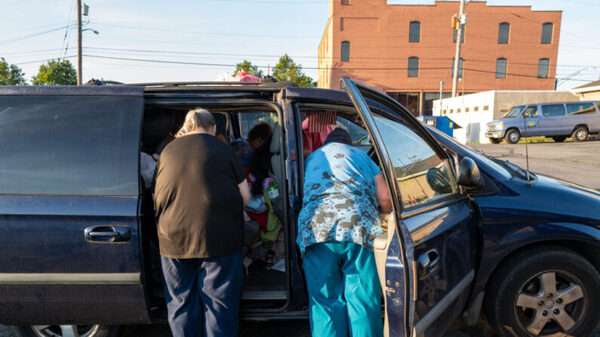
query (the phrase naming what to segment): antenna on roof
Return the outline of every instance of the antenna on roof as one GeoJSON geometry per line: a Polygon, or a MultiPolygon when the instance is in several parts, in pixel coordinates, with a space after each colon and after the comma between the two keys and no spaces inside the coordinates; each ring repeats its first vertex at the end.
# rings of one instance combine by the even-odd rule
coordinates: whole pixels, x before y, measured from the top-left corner
{"type": "Polygon", "coordinates": [[[526,157],[526,172],[527,186],[529,187],[531,186],[530,179],[529,159],[528,156],[528,150],[527,129],[527,123],[526,119],[527,117],[526,112],[527,114],[526,110],[524,111],[523,112],[523,118],[524,128],[523,132],[525,141],[526,157]]]}

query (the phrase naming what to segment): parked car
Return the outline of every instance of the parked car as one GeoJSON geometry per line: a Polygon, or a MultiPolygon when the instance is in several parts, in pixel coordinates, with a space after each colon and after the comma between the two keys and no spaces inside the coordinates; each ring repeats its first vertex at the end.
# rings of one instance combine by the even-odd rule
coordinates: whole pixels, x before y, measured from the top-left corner
{"type": "Polygon", "coordinates": [[[497,144],[504,139],[509,143],[514,144],[518,142],[522,136],[541,136],[550,137],[556,142],[563,142],[566,138],[570,137],[579,142],[587,140],[589,135],[600,132],[600,108],[597,101],[580,101],[576,102],[532,104],[515,106],[500,120],[487,123],[487,130],[486,135],[492,143],[497,144]]]}
{"type": "Polygon", "coordinates": [[[20,336],[118,336],[120,325],[164,322],[166,318],[161,279],[152,276],[157,273],[152,198],[141,180],[139,163],[141,151],[151,154],[160,147],[158,134],[166,138],[180,127],[187,109],[200,106],[209,109],[216,118],[218,137],[226,141],[245,136],[254,121],[266,121],[275,126],[271,143],[271,175],[284,197],[273,207],[281,210],[284,239],[285,272],[267,269],[246,276],[241,313],[244,319],[285,319],[306,318],[308,305],[299,252],[295,245],[296,221],[302,198],[304,160],[301,124],[304,115],[335,112],[338,122],[348,128],[355,144],[379,164],[393,195],[393,212],[387,216],[388,231],[375,239],[374,249],[385,302],[386,336],[442,336],[453,320],[461,314],[470,322],[476,322],[483,305],[492,324],[501,336],[589,335],[598,322],[600,299],[600,217],[600,193],[536,174],[527,182],[522,170],[514,165],[486,157],[421,124],[408,111],[389,96],[347,79],[342,79],[343,90],[302,88],[282,83],[236,83],[150,84],[143,86],[36,87],[20,86],[0,87],[0,323],[15,325],[20,336]]]}

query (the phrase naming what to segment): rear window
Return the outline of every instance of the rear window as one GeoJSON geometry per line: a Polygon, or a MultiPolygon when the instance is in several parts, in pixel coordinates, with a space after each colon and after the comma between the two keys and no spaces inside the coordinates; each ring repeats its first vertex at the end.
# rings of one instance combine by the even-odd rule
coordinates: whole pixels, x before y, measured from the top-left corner
{"type": "Polygon", "coordinates": [[[564,104],[549,104],[547,105],[542,105],[542,113],[544,117],[564,116],[565,114],[564,104]]]}
{"type": "Polygon", "coordinates": [[[571,103],[567,104],[567,111],[569,115],[586,114],[595,113],[596,111],[593,103],[589,102],[587,103],[571,103]]]}
{"type": "Polygon", "coordinates": [[[37,96],[24,97],[16,96],[0,97],[0,194],[96,195],[138,195],[138,153],[142,106],[142,98],[89,96],[67,96],[59,97],[37,96]]]}

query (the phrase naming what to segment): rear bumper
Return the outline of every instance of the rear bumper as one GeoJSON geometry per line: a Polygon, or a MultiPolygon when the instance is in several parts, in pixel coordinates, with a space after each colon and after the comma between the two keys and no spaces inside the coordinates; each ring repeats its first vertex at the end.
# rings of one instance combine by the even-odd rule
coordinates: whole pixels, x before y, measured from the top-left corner
{"type": "Polygon", "coordinates": [[[488,138],[495,138],[500,139],[504,138],[505,132],[506,131],[500,130],[498,131],[489,131],[485,133],[485,136],[488,138]]]}

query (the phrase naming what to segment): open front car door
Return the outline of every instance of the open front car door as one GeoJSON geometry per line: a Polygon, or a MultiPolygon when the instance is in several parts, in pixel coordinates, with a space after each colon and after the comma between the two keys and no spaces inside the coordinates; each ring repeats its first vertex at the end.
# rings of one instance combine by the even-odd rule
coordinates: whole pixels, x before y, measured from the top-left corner
{"type": "Polygon", "coordinates": [[[452,162],[446,153],[417,120],[404,108],[388,96],[344,77],[342,85],[364,121],[374,147],[372,153],[377,156],[383,173],[388,182],[392,194],[393,212],[387,218],[388,232],[375,239],[374,246],[376,260],[385,300],[386,324],[383,331],[386,336],[442,336],[450,324],[463,311],[474,276],[476,217],[470,200],[460,191],[452,162]]]}

